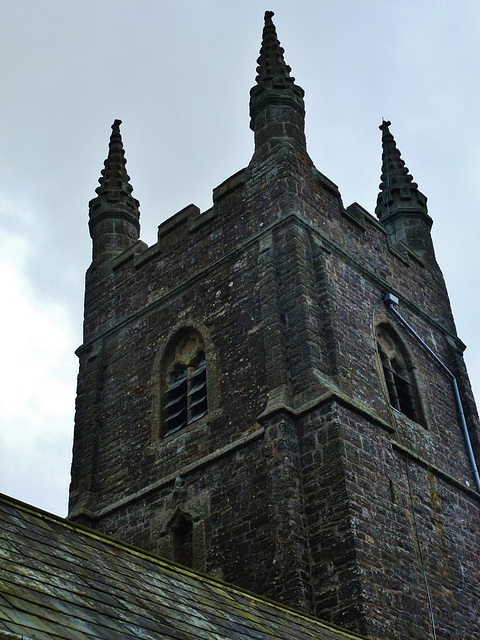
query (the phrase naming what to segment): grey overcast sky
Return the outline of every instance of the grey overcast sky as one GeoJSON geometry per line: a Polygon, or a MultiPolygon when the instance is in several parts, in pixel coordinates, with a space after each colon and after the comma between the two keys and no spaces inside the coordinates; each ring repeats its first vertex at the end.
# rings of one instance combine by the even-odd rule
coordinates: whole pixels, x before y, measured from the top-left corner
{"type": "Polygon", "coordinates": [[[77,364],[74,350],[81,342],[84,273],[91,259],[87,222],[88,208],[106,155],[111,123],[116,117],[123,120],[122,132],[134,194],[141,202],[142,239],[152,245],[160,222],[193,201],[204,211],[211,204],[211,189],[248,163],[254,147],[248,114],[249,89],[254,82],[265,9],[274,10],[278,35],[296,80],[306,91],[308,149],[316,166],[339,186],[346,207],[355,200],[373,213],[377,194],[381,162],[380,121],[388,118],[405,162],[428,200],[436,252],[447,282],[460,338],[468,345],[466,360],[474,387],[480,393],[479,285],[480,193],[480,82],[480,1],[471,0],[274,0],[270,2],[217,0],[0,0],[0,222],[0,262],[2,291],[0,401],[0,491],[59,514],[66,515],[77,364]]]}

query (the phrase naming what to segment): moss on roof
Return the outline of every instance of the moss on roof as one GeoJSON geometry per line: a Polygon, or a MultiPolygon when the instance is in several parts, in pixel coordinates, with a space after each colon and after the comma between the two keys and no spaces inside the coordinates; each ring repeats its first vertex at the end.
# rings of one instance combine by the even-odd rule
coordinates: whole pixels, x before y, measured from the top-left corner
{"type": "Polygon", "coordinates": [[[25,637],[37,640],[95,640],[161,639],[170,640],[313,640],[355,640],[361,637],[204,575],[199,574],[155,556],[9,498],[0,495],[0,637],[25,637]]]}

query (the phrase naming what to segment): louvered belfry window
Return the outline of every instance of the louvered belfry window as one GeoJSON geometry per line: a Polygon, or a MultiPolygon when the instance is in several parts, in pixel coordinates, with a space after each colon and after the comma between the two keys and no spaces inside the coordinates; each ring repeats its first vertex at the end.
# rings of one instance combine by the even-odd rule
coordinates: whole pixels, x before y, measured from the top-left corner
{"type": "Polygon", "coordinates": [[[383,369],[391,406],[397,409],[413,420],[418,421],[418,417],[416,408],[415,393],[414,388],[397,362],[394,360],[390,362],[387,358],[383,357],[383,369]]]}
{"type": "Polygon", "coordinates": [[[424,425],[424,420],[418,391],[413,374],[412,367],[409,363],[408,358],[404,352],[397,337],[385,327],[380,327],[378,331],[378,347],[382,365],[384,377],[388,393],[390,405],[412,420],[424,425]]]}
{"type": "Polygon", "coordinates": [[[192,331],[182,337],[178,344],[174,345],[165,379],[163,411],[163,434],[166,435],[180,429],[206,415],[207,411],[207,365],[203,343],[198,333],[192,331]]]}

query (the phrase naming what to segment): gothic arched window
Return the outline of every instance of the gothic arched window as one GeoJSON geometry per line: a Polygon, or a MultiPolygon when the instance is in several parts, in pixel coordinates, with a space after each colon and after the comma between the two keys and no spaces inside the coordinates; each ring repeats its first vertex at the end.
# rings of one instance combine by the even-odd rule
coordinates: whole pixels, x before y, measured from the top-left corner
{"type": "Polygon", "coordinates": [[[167,354],[163,390],[163,405],[162,428],[163,436],[176,431],[206,415],[207,411],[207,366],[203,341],[199,333],[193,329],[181,333],[171,346],[167,354]]]}
{"type": "Polygon", "coordinates": [[[413,373],[413,367],[404,346],[394,332],[387,325],[381,325],[377,331],[378,349],[390,405],[412,420],[421,424],[425,424],[417,386],[413,373]]]}

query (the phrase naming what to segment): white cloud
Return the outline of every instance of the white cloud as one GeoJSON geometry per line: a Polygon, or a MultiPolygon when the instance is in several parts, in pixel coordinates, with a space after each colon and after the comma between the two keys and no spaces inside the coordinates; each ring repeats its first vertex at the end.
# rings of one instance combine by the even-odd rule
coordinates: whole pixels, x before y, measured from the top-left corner
{"type": "Polygon", "coordinates": [[[0,368],[0,482],[1,490],[50,510],[64,511],[65,504],[52,498],[59,493],[51,490],[59,484],[65,486],[68,476],[73,418],[73,399],[76,363],[71,351],[71,333],[67,311],[59,304],[42,301],[30,287],[26,273],[33,254],[35,240],[27,240],[18,235],[5,234],[0,241],[0,276],[2,284],[3,311],[0,315],[0,350],[5,366],[0,368]]]}

